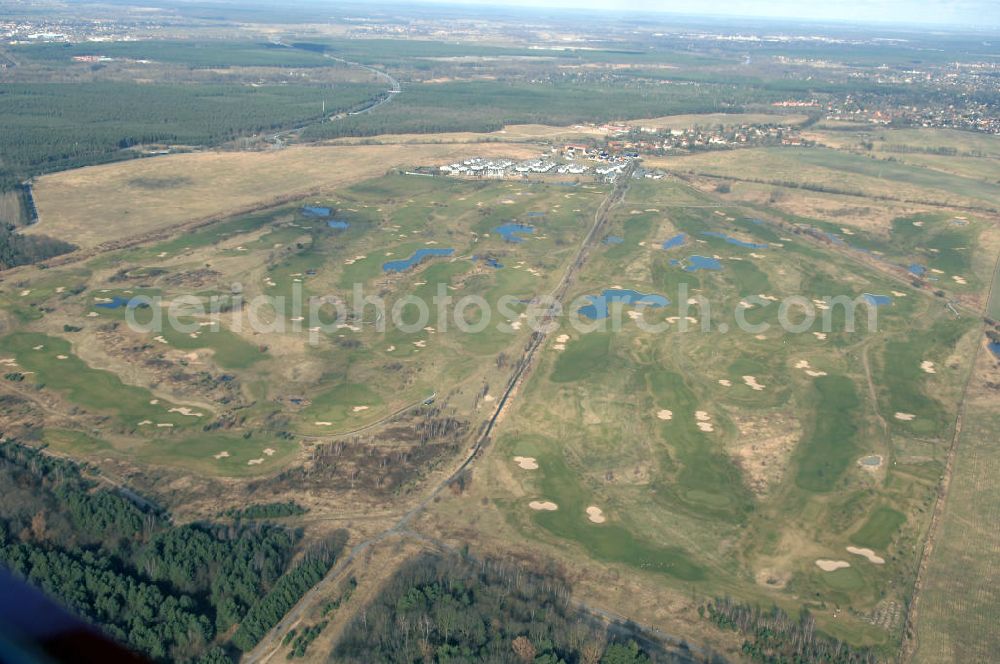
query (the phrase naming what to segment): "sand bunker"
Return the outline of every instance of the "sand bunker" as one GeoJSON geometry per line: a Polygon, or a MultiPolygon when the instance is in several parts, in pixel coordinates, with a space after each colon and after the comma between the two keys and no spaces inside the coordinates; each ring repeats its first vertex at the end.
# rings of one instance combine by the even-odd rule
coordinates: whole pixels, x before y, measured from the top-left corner
{"type": "Polygon", "coordinates": [[[318,421],[314,422],[315,427],[316,426],[322,426],[326,427],[334,425],[332,424],[334,423],[327,421],[318,421]]]}
{"type": "Polygon", "coordinates": [[[826,340],[827,338],[827,334],[819,332],[813,332],[813,334],[817,339],[822,340],[826,340]]]}
{"type": "Polygon", "coordinates": [[[559,343],[563,344],[567,342],[570,338],[569,335],[565,334],[561,334],[556,338],[556,342],[559,343]]]}
{"type": "Polygon", "coordinates": [[[536,459],[532,457],[516,456],[512,458],[516,464],[522,469],[527,470],[535,470],[539,468],[538,464],[536,459]]]}
{"type": "Polygon", "coordinates": [[[757,381],[756,377],[747,375],[748,376],[742,376],[742,379],[746,385],[755,391],[760,391],[764,390],[766,386],[761,384],[757,381]]]}
{"type": "Polygon", "coordinates": [[[665,409],[660,409],[656,414],[658,419],[667,421],[672,420],[673,415],[672,411],[665,409]]]}
{"type": "Polygon", "coordinates": [[[174,413],[178,413],[182,415],[196,417],[200,417],[204,415],[199,412],[193,412],[190,408],[186,407],[177,407],[171,408],[168,412],[174,413]]]}
{"type": "Polygon", "coordinates": [[[957,275],[953,275],[952,278],[957,284],[961,285],[965,285],[967,284],[967,280],[963,277],[957,275]]]}
{"type": "Polygon", "coordinates": [[[486,402],[493,402],[496,398],[492,395],[487,395],[482,398],[486,402]]]}
{"type": "Polygon", "coordinates": [[[356,412],[355,413],[364,411],[369,409],[369,406],[361,405],[357,406],[352,407],[352,412],[356,412]]]}
{"type": "Polygon", "coordinates": [[[163,428],[172,428],[174,425],[171,423],[157,423],[156,427],[163,428]]]}
{"type": "Polygon", "coordinates": [[[862,556],[866,558],[874,564],[881,565],[885,563],[885,559],[877,555],[871,549],[865,548],[860,548],[852,546],[849,546],[845,549],[850,553],[862,556]]]}
{"type": "Polygon", "coordinates": [[[221,460],[220,459],[229,457],[230,455],[228,451],[222,451],[212,456],[217,460],[221,460]]]}
{"type": "Polygon", "coordinates": [[[824,571],[831,572],[844,568],[848,568],[851,566],[849,562],[837,560],[826,560],[820,559],[815,561],[815,564],[824,571]]]}
{"type": "Polygon", "coordinates": [[[916,416],[914,414],[902,412],[896,412],[894,415],[895,419],[902,421],[910,421],[914,420],[916,416]]]}
{"type": "Polygon", "coordinates": [[[733,382],[727,379],[719,379],[718,382],[721,385],[725,387],[731,387],[733,382]]]}
{"type": "Polygon", "coordinates": [[[56,356],[58,360],[64,360],[68,359],[68,356],[66,355],[61,354],[56,356]]]}
{"type": "Polygon", "coordinates": [[[248,460],[247,464],[248,466],[253,465],[259,465],[263,463],[264,462],[264,458],[260,458],[258,459],[254,459],[248,460]]]}
{"type": "Polygon", "coordinates": [[[923,361],[921,364],[921,369],[926,373],[932,374],[937,373],[933,362],[929,361],[923,361]]]}
{"type": "Polygon", "coordinates": [[[541,511],[554,511],[558,509],[558,505],[552,502],[548,501],[530,501],[529,506],[532,510],[541,511]]]}
{"type": "Polygon", "coordinates": [[[709,421],[711,416],[705,411],[696,411],[695,416],[698,421],[709,421]]]}
{"type": "Polygon", "coordinates": [[[602,509],[596,506],[589,506],[586,510],[587,515],[589,520],[594,523],[600,524],[605,522],[606,518],[603,513],[602,509]]]}

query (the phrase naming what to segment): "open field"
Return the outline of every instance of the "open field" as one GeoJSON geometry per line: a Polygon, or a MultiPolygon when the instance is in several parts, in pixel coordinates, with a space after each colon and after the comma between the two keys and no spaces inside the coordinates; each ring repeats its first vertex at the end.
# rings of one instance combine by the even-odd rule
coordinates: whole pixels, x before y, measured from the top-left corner
{"type": "Polygon", "coordinates": [[[92,247],[108,242],[118,242],[188,222],[231,214],[241,210],[262,207],[319,192],[328,192],[409,164],[434,163],[472,154],[483,155],[532,156],[538,148],[514,145],[455,145],[441,146],[423,145],[419,146],[313,147],[293,147],[277,151],[251,153],[233,152],[206,152],[174,155],[67,171],[38,178],[35,193],[41,222],[27,230],[57,237],[71,237],[81,247],[92,247]]]}

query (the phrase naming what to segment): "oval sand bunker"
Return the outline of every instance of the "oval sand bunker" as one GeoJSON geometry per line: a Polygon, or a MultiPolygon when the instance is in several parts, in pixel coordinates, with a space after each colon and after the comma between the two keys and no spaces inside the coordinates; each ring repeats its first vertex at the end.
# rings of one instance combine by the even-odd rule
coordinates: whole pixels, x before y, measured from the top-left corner
{"type": "Polygon", "coordinates": [[[602,509],[596,506],[589,506],[586,510],[587,515],[589,520],[594,523],[600,524],[605,522],[606,518],[603,513],[602,509]]]}
{"type": "Polygon", "coordinates": [[[554,511],[558,509],[558,505],[552,502],[548,501],[530,501],[529,506],[532,510],[543,511],[554,511]]]}
{"type": "Polygon", "coordinates": [[[539,468],[538,464],[536,459],[532,457],[516,456],[512,458],[516,464],[522,469],[529,470],[534,470],[539,468]]]}
{"type": "Polygon", "coordinates": [[[876,555],[874,551],[868,548],[860,548],[852,546],[849,546],[845,549],[850,553],[862,556],[868,559],[872,564],[881,565],[885,563],[885,559],[877,555],[876,555]]]}
{"type": "Polygon", "coordinates": [[[846,561],[825,560],[821,559],[815,561],[815,564],[822,570],[828,572],[836,571],[836,570],[850,567],[850,563],[846,561]]]}
{"type": "Polygon", "coordinates": [[[666,409],[662,409],[657,412],[657,417],[658,419],[667,421],[672,420],[673,412],[666,409]]]}

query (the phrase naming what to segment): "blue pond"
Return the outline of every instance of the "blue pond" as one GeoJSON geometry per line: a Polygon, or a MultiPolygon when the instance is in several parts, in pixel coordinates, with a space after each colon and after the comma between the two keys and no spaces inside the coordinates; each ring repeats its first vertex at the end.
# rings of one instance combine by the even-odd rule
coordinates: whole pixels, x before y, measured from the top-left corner
{"type": "Polygon", "coordinates": [[[450,248],[434,248],[432,249],[418,249],[410,258],[403,260],[395,260],[384,263],[382,267],[385,272],[399,272],[404,271],[422,262],[425,258],[439,256],[449,256],[454,253],[454,249],[450,248]]]}
{"type": "Polygon", "coordinates": [[[640,305],[656,307],[666,306],[670,303],[669,299],[661,295],[640,293],[634,290],[618,289],[607,289],[599,296],[586,296],[591,304],[586,305],[577,310],[580,314],[588,318],[597,320],[607,318],[609,305],[613,303],[619,303],[631,305],[640,305]]]}
{"type": "Polygon", "coordinates": [[[624,242],[624,238],[620,236],[613,235],[609,235],[604,239],[604,243],[611,245],[620,244],[624,242]]]}
{"type": "Polygon", "coordinates": [[[674,248],[679,246],[683,244],[686,237],[684,233],[681,233],[663,242],[662,248],[666,250],[674,248]]]}
{"type": "Polygon", "coordinates": [[[863,296],[867,303],[877,306],[892,305],[892,298],[885,295],[879,295],[867,293],[863,293],[863,296]]]}
{"type": "Polygon", "coordinates": [[[927,270],[926,266],[917,263],[913,263],[908,266],[908,271],[912,274],[916,276],[923,276],[927,270]]]}
{"type": "Polygon", "coordinates": [[[531,226],[526,225],[513,222],[509,222],[493,229],[497,232],[508,242],[518,243],[523,241],[523,238],[519,237],[518,234],[529,234],[533,233],[535,229],[531,226]]]}
{"type": "Polygon", "coordinates": [[[328,227],[334,229],[338,229],[342,230],[350,227],[350,223],[346,221],[342,220],[330,220],[327,223],[328,227]]]}
{"type": "Polygon", "coordinates": [[[702,233],[702,235],[723,239],[725,242],[745,248],[754,249],[764,249],[768,247],[768,245],[744,241],[718,232],[707,231],[702,233]]]}
{"type": "Polygon", "coordinates": [[[125,298],[118,296],[114,296],[110,301],[97,303],[94,305],[99,308],[110,309],[115,309],[125,307],[132,309],[139,305],[137,303],[133,304],[131,299],[125,298]]]}
{"type": "Polygon", "coordinates": [[[1000,358],[1000,342],[990,342],[988,345],[989,350],[998,358],[1000,358]]]}
{"type": "Polygon", "coordinates": [[[684,267],[684,271],[693,272],[700,270],[709,270],[718,271],[722,269],[721,263],[715,258],[700,256],[691,256],[688,260],[689,264],[684,267]]]}
{"type": "Polygon", "coordinates": [[[332,209],[328,207],[304,206],[301,211],[305,216],[316,217],[329,217],[332,213],[332,209]]]}
{"type": "Polygon", "coordinates": [[[482,261],[488,266],[492,268],[497,269],[503,268],[503,265],[496,259],[491,257],[485,256],[473,256],[472,259],[474,261],[482,261]]]}

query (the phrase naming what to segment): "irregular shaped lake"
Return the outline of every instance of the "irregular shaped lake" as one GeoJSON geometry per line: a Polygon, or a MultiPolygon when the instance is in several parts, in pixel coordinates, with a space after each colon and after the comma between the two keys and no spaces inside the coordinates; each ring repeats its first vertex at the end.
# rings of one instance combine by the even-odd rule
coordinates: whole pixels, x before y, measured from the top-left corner
{"type": "Polygon", "coordinates": [[[450,256],[454,253],[454,249],[450,248],[433,248],[429,249],[418,249],[410,258],[403,260],[395,260],[384,263],[382,267],[385,272],[401,272],[417,265],[427,258],[432,257],[450,256]]]}
{"type": "Polygon", "coordinates": [[[655,294],[645,294],[631,289],[607,289],[598,296],[586,296],[591,303],[582,307],[577,311],[582,315],[593,320],[607,318],[609,305],[613,303],[619,303],[631,305],[639,305],[657,307],[667,306],[670,302],[668,298],[655,294]]]}

